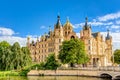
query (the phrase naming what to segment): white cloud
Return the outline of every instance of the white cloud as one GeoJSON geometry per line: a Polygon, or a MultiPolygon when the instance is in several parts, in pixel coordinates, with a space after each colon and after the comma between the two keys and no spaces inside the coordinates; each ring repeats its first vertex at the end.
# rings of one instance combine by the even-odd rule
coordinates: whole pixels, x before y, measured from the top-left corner
{"type": "Polygon", "coordinates": [[[116,19],[120,18],[120,12],[116,12],[118,13],[113,13],[105,15],[106,16],[98,17],[99,22],[100,21],[106,21],[116,19]]]}
{"type": "Polygon", "coordinates": [[[76,33],[77,37],[80,38],[80,33],[76,33]]]}
{"type": "Polygon", "coordinates": [[[2,27],[0,27],[0,35],[3,36],[11,36],[16,33],[12,30],[13,29],[2,27]]]}
{"type": "Polygon", "coordinates": [[[45,29],[46,27],[45,26],[41,26],[40,29],[45,29]]]}
{"type": "Polygon", "coordinates": [[[80,23],[79,24],[75,24],[74,23],[73,28],[78,28],[82,27],[85,23],[80,23]]]}
{"type": "MultiPolygon", "coordinates": [[[[26,46],[27,41],[27,37],[23,37],[13,36],[0,36],[0,43],[2,41],[6,41],[10,43],[12,45],[16,42],[20,42],[18,43],[22,46],[26,46]]],[[[38,39],[34,37],[30,37],[30,43],[32,40],[36,41],[38,39]]]]}
{"type": "MultiPolygon", "coordinates": [[[[11,45],[15,43],[16,42],[20,42],[18,43],[22,46],[26,46],[27,41],[27,37],[26,37],[13,36],[14,34],[18,34],[16,33],[12,30],[13,29],[2,27],[0,27],[0,43],[2,41],[6,41],[10,43],[11,45]]],[[[34,40],[35,42],[37,40],[37,36],[35,35],[29,35],[31,39],[30,40],[30,41],[34,40]]]]}
{"type": "Polygon", "coordinates": [[[107,23],[99,22],[88,22],[88,24],[91,24],[93,26],[100,26],[104,25],[105,26],[113,24],[113,22],[105,22],[107,23]]]}
{"type": "Polygon", "coordinates": [[[12,36],[1,36],[0,39],[0,41],[6,41],[10,43],[11,45],[15,43],[16,42],[20,42],[18,43],[22,46],[26,46],[26,43],[27,39],[25,38],[12,36]]]}
{"type": "Polygon", "coordinates": [[[118,20],[117,19],[116,24],[120,24],[120,20],[118,20]]]}
{"type": "Polygon", "coordinates": [[[116,25],[112,25],[111,28],[114,29],[119,29],[120,27],[120,26],[116,25]]]}
{"type": "MultiPolygon", "coordinates": [[[[94,21],[92,22],[88,22],[88,25],[95,26],[108,26],[113,24],[113,22],[98,22],[94,21]]],[[[73,25],[73,28],[79,28],[84,26],[86,24],[84,23],[81,23],[73,25]]]]}

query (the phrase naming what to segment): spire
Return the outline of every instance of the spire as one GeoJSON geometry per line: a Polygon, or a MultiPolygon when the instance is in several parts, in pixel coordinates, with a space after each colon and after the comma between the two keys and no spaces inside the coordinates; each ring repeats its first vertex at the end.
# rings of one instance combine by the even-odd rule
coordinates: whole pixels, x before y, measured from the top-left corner
{"type": "Polygon", "coordinates": [[[48,34],[50,35],[52,30],[51,31],[51,26],[49,26],[49,30],[48,34]]]}
{"type": "Polygon", "coordinates": [[[61,26],[60,20],[60,16],[58,14],[57,18],[57,22],[55,28],[60,28],[61,26]]]}
{"type": "Polygon", "coordinates": [[[68,16],[66,22],[69,22],[69,18],[68,16]]]}
{"type": "Polygon", "coordinates": [[[39,41],[39,37],[37,35],[37,41],[39,41]]]}
{"type": "Polygon", "coordinates": [[[110,39],[109,31],[111,30],[107,29],[107,35],[106,40],[110,39]]]}
{"type": "Polygon", "coordinates": [[[87,30],[89,28],[88,21],[88,17],[86,17],[85,20],[85,24],[83,29],[87,30]]]}
{"type": "Polygon", "coordinates": [[[87,25],[88,21],[88,17],[86,17],[85,20],[85,25],[87,25]]]}
{"type": "Polygon", "coordinates": [[[49,33],[51,30],[51,26],[49,26],[49,33]]]}

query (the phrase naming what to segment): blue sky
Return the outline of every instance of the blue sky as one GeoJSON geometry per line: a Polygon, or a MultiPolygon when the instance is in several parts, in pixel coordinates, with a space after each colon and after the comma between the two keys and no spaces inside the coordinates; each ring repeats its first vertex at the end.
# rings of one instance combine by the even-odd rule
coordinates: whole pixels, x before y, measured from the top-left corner
{"type": "Polygon", "coordinates": [[[29,35],[30,35],[34,38],[35,36],[39,36],[45,33],[46,32],[48,32],[48,26],[51,26],[53,30],[54,25],[56,22],[58,13],[60,14],[61,18],[61,22],[63,25],[66,21],[66,17],[69,17],[70,21],[73,25],[74,27],[74,31],[77,33],[79,33],[84,23],[85,19],[86,15],[87,16],[89,20],[89,24],[92,25],[92,31],[95,32],[99,31],[102,33],[100,34],[106,35],[106,31],[109,27],[112,36],[116,38],[113,39],[114,45],[116,48],[120,48],[120,36],[119,38],[120,32],[120,5],[119,7],[120,0],[0,0],[0,41],[5,40],[6,40],[11,43],[12,43],[15,41],[23,42],[21,44],[21,45],[25,45],[26,36],[29,35]]]}

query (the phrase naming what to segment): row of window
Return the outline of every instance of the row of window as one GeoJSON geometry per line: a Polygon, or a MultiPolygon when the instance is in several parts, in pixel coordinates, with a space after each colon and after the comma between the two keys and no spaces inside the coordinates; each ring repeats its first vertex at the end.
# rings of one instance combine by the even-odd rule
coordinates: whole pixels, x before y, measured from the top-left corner
{"type": "Polygon", "coordinates": [[[50,46],[54,46],[54,43],[48,43],[49,48],[50,46]]]}
{"type": "Polygon", "coordinates": [[[37,58],[35,55],[32,59],[32,61],[36,61],[34,62],[38,61],[43,62],[46,58],[48,56],[44,55],[41,55],[37,58]]]}
{"type": "Polygon", "coordinates": [[[53,48],[49,48],[48,51],[49,52],[53,52],[55,50],[53,48]]]}
{"type": "MultiPolygon", "coordinates": [[[[40,52],[40,49],[38,53],[46,53],[47,51],[47,49],[42,49],[40,52]]],[[[48,48],[48,52],[54,52],[54,49],[52,48],[48,48]]],[[[36,55],[37,53],[38,52],[33,53],[36,55]]]]}

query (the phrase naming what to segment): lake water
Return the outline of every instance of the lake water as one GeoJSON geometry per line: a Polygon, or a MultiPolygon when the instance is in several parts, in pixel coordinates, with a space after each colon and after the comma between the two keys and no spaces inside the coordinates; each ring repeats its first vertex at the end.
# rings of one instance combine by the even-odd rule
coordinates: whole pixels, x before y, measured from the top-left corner
{"type": "Polygon", "coordinates": [[[94,78],[90,77],[84,77],[70,76],[36,76],[22,77],[17,76],[13,77],[9,77],[9,76],[5,78],[3,77],[4,78],[0,77],[0,80],[110,80],[108,79],[94,78]]]}

